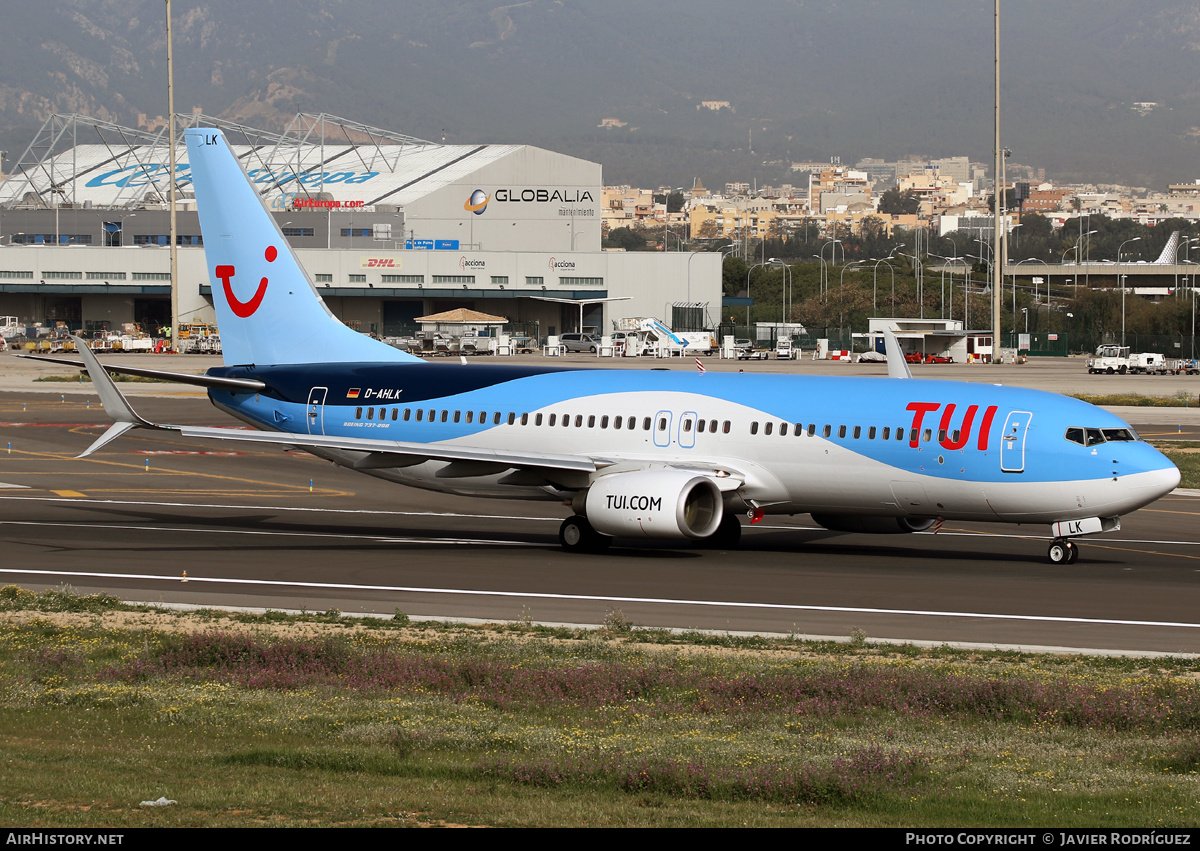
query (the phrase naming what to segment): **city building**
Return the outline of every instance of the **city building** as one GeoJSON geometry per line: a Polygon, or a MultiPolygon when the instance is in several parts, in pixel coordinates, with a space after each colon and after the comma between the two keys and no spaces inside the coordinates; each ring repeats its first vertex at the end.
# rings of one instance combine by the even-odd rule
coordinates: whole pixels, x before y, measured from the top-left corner
{"type": "MultiPolygon", "coordinates": [[[[179,133],[187,126],[220,128],[331,310],[343,321],[366,332],[395,333],[414,328],[416,318],[462,307],[502,315],[527,332],[545,336],[577,328],[583,303],[583,324],[607,333],[614,320],[627,316],[721,315],[721,257],[717,254],[601,252],[601,165],[527,145],[444,145],[325,115],[298,115],[284,134],[274,134],[198,115],[177,117],[179,133]]],[[[164,129],[149,133],[78,116],[52,116],[0,186],[0,314],[18,316],[24,323],[65,321],[71,328],[97,329],[138,322],[147,330],[170,322],[169,143],[164,129]]],[[[188,176],[187,152],[180,136],[176,141],[177,230],[180,321],[213,322],[212,287],[188,176]]]]}

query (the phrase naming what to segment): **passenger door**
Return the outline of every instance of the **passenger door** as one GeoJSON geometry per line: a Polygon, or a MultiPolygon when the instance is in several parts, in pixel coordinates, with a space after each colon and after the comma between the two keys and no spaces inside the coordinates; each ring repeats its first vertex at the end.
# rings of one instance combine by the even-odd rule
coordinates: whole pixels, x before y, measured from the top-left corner
{"type": "Polygon", "coordinates": [[[1025,464],[1025,444],[1032,413],[1023,411],[1014,411],[1007,416],[1002,432],[1001,455],[1001,468],[1003,472],[1016,473],[1023,473],[1025,464]]]}
{"type": "Polygon", "coordinates": [[[306,414],[308,434],[325,435],[323,419],[325,403],[328,390],[326,387],[315,387],[310,390],[306,414]]]}

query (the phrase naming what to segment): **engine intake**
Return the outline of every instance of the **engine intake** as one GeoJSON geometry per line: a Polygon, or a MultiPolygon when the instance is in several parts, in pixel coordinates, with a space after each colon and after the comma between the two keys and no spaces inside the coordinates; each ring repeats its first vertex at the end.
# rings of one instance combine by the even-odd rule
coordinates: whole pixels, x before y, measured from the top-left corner
{"type": "Polygon", "coordinates": [[[584,514],[594,529],[602,534],[619,537],[666,538],[705,538],[716,532],[723,515],[723,502],[719,488],[711,479],[683,470],[650,470],[613,474],[601,477],[585,492],[582,501],[576,499],[577,510],[584,514]]]}

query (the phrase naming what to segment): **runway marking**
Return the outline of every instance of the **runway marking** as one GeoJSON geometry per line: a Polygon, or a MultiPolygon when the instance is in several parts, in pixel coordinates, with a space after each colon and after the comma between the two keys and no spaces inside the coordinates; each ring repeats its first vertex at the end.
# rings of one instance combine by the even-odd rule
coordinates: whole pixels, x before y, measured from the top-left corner
{"type": "MultiPolygon", "coordinates": [[[[467,589],[268,580],[239,578],[199,577],[188,575],[188,583],[232,584],[248,586],[301,588],[336,591],[412,593],[488,597],[527,598],[556,600],[631,604],[638,603],[703,607],[803,611],[856,614],[873,614],[968,619],[1026,621],[1048,623],[1193,629],[1200,629],[1200,623],[1014,614],[814,605],[733,601],[695,600],[670,598],[467,589]]],[[[46,576],[65,580],[81,578],[131,580],[179,583],[181,578],[174,576],[79,571],[75,572],[0,568],[0,575],[21,575],[46,576]]]]}
{"type": "Polygon", "coordinates": [[[48,497],[23,497],[3,495],[0,499],[19,500],[38,502],[70,502],[76,504],[121,505],[156,507],[169,507],[252,510],[284,512],[288,511],[345,514],[397,516],[443,517],[473,519],[522,520],[543,521],[561,523],[562,518],[513,515],[498,515],[452,512],[410,511],[370,509],[352,509],[294,506],[272,506],[229,504],[221,503],[215,504],[186,502],[159,502],[105,499],[67,500],[48,497]]]}
{"type": "MultiPolygon", "coordinates": [[[[214,480],[224,482],[235,482],[245,485],[257,485],[272,489],[272,493],[277,490],[298,495],[352,496],[355,492],[317,488],[310,492],[306,484],[292,485],[280,482],[266,482],[205,472],[188,471],[159,467],[147,471],[142,464],[105,460],[94,457],[83,459],[68,454],[22,451],[21,455],[58,461],[76,461],[103,466],[124,468],[130,472],[125,475],[131,475],[135,470],[140,476],[151,475],[161,476],[170,475],[214,480]]],[[[26,475],[56,475],[50,471],[43,473],[29,473],[26,475]]],[[[101,475],[98,473],[87,473],[77,472],[73,475],[101,475]]],[[[153,492],[153,489],[139,489],[138,492],[153,492]]],[[[228,492],[226,488],[221,492],[228,492]]]]}
{"type": "Polygon", "coordinates": [[[421,543],[494,545],[557,548],[557,544],[536,544],[522,541],[464,538],[421,538],[391,534],[350,534],[327,532],[314,532],[302,530],[245,530],[241,529],[113,524],[2,520],[0,526],[61,527],[79,529],[117,530],[147,532],[190,533],[214,536],[223,535],[237,535],[273,537],[328,538],[343,540],[360,540],[381,543],[421,543]]]}
{"type": "Polygon", "coordinates": [[[79,497],[81,498],[86,496],[82,493],[71,490],[53,490],[52,492],[61,497],[79,497]]]}
{"type": "Polygon", "coordinates": [[[29,486],[17,484],[0,482],[0,489],[29,489],[29,486]]]}

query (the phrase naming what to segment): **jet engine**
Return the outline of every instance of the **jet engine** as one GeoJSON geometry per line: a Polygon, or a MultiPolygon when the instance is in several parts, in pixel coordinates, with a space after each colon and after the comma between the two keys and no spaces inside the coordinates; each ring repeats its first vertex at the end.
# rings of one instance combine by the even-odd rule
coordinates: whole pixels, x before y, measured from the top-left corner
{"type": "Polygon", "coordinates": [[[671,538],[705,538],[716,532],[723,515],[723,502],[719,488],[712,480],[689,471],[664,469],[616,473],[598,478],[580,499],[575,500],[576,511],[585,515],[592,527],[601,534],[617,537],[671,538]]]}
{"type": "Polygon", "coordinates": [[[916,518],[831,514],[819,513],[811,515],[814,522],[831,531],[874,534],[896,534],[920,532],[930,529],[936,522],[936,518],[916,518]]]}

